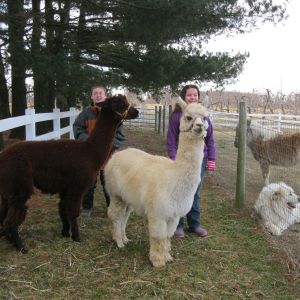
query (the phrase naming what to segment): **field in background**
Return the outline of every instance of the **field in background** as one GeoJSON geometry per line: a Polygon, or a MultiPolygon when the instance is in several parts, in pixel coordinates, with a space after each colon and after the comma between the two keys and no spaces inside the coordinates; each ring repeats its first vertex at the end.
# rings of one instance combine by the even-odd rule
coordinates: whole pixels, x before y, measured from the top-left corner
{"type": "MultiPolygon", "coordinates": [[[[231,135],[216,132],[218,151],[218,172],[212,177],[208,177],[204,186],[202,208],[202,223],[209,231],[209,236],[205,239],[200,239],[189,233],[184,241],[172,239],[172,254],[175,260],[164,268],[154,269],[150,264],[148,258],[148,236],[146,219],[135,216],[130,217],[127,233],[132,241],[120,251],[111,240],[103,196],[97,187],[95,207],[92,219],[79,218],[82,243],[76,243],[60,237],[61,227],[57,211],[57,197],[37,193],[31,200],[27,218],[20,231],[30,251],[27,255],[16,253],[4,239],[0,238],[0,299],[298,299],[300,290],[299,279],[294,270],[290,269],[290,261],[281,247],[269,241],[270,237],[262,231],[255,218],[251,216],[247,209],[239,211],[233,208],[232,184],[224,188],[222,179],[228,178],[228,184],[234,181],[229,175],[221,176],[226,167],[223,163],[230,157],[234,160],[235,153],[230,141],[231,135]]],[[[154,154],[166,155],[165,139],[151,131],[140,131],[126,130],[127,142],[125,147],[133,146],[154,154]]],[[[235,169],[229,160],[230,168],[235,169]]]]}

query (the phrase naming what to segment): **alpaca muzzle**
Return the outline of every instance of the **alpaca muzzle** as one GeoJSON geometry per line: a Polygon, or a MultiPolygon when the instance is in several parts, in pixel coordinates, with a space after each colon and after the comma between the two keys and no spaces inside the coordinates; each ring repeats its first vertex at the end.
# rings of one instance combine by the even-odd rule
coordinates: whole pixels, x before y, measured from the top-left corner
{"type": "Polygon", "coordinates": [[[138,109],[134,108],[130,103],[128,107],[123,113],[119,112],[115,112],[120,118],[121,120],[128,119],[134,119],[138,117],[139,115],[138,109]]]}
{"type": "Polygon", "coordinates": [[[293,203],[289,202],[287,204],[289,209],[295,209],[296,207],[297,206],[293,203]]]}

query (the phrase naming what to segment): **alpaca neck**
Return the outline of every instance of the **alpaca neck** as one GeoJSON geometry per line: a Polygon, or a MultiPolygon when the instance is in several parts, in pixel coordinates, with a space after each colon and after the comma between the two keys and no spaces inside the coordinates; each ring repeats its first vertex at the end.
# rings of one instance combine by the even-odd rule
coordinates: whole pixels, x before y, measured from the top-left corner
{"type": "Polygon", "coordinates": [[[116,132],[119,122],[114,118],[114,114],[111,110],[106,108],[102,108],[99,114],[94,128],[88,139],[86,140],[86,144],[88,148],[88,154],[89,152],[92,158],[96,168],[104,164],[107,160],[111,151],[116,132]]]}
{"type": "Polygon", "coordinates": [[[203,158],[204,144],[204,140],[200,138],[194,136],[193,137],[191,133],[180,133],[179,137],[179,141],[177,153],[176,158],[176,162],[185,165],[188,169],[191,165],[197,168],[198,165],[200,168],[203,158]]]}
{"type": "Polygon", "coordinates": [[[201,168],[203,159],[204,151],[204,140],[198,137],[193,136],[191,133],[180,133],[177,153],[175,162],[176,168],[176,175],[179,179],[176,184],[172,193],[171,198],[174,202],[174,206],[178,208],[176,213],[180,216],[183,216],[187,214],[191,207],[196,189],[200,182],[201,178],[201,168]]]}

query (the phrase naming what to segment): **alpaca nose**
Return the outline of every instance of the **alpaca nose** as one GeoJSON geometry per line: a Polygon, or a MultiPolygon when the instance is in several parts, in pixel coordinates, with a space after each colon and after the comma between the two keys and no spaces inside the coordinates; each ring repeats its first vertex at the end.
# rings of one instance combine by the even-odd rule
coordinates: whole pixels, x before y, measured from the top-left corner
{"type": "Polygon", "coordinates": [[[196,128],[200,129],[201,131],[203,128],[203,124],[201,123],[195,123],[196,128]]]}

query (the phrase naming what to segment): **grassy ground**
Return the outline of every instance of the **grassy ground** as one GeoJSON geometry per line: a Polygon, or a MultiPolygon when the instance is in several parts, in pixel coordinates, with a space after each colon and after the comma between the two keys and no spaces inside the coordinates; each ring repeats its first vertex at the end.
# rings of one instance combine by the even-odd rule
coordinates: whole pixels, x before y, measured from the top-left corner
{"type": "MultiPolygon", "coordinates": [[[[227,191],[230,197],[234,197],[235,193],[237,156],[237,149],[233,145],[235,134],[233,130],[221,128],[215,128],[215,134],[217,149],[217,172],[215,172],[214,183],[219,185],[227,191]]],[[[266,232],[266,236],[273,245],[286,253],[287,257],[287,263],[296,275],[300,278],[300,223],[293,225],[280,236],[272,236],[266,232]]],[[[254,158],[249,148],[247,148],[246,163],[246,197],[245,206],[251,211],[254,204],[259,194],[264,186],[264,183],[259,164],[254,158]]],[[[278,182],[283,181],[294,189],[297,194],[300,194],[300,184],[299,186],[300,171],[299,164],[291,167],[270,166],[270,182],[278,182]]]]}
{"type": "MultiPolygon", "coordinates": [[[[294,277],[287,267],[285,254],[271,244],[266,236],[261,230],[255,219],[251,217],[247,210],[239,211],[233,209],[232,195],[216,183],[214,178],[207,178],[203,191],[202,212],[203,210],[202,225],[209,229],[209,236],[205,239],[200,239],[189,232],[184,240],[172,240],[172,253],[175,260],[164,268],[154,269],[150,264],[148,258],[148,235],[146,221],[141,217],[131,216],[127,229],[128,237],[133,240],[120,251],[111,240],[103,197],[101,191],[97,190],[94,213],[91,219],[79,218],[82,243],[73,243],[70,239],[60,238],[61,227],[57,211],[58,199],[54,196],[37,194],[31,199],[27,218],[21,229],[21,234],[30,250],[26,256],[15,252],[2,237],[0,241],[0,299],[213,299],[299,299],[299,279],[294,277]]],[[[128,140],[127,145],[140,146],[145,150],[163,155],[165,151],[165,141],[151,132],[139,132],[127,131],[128,140]]]]}

